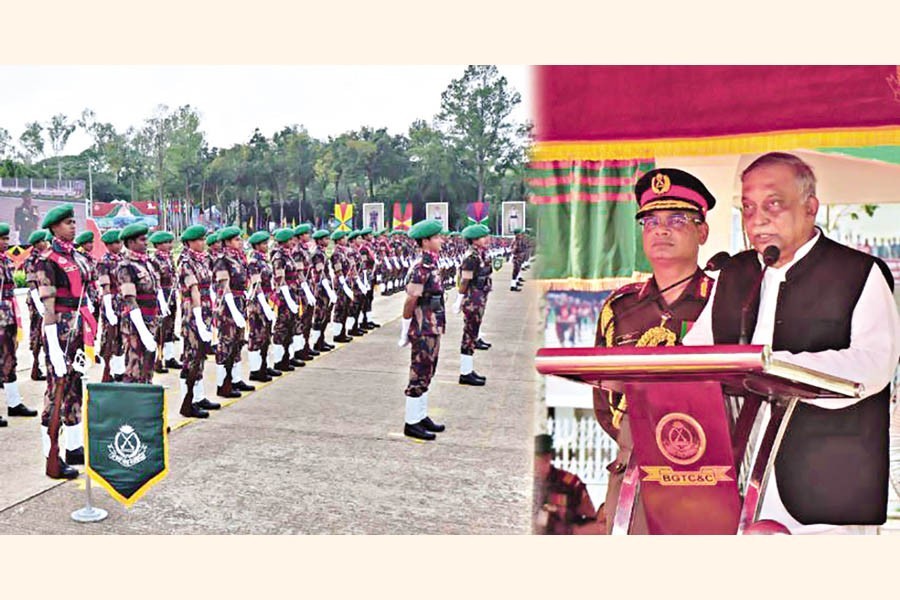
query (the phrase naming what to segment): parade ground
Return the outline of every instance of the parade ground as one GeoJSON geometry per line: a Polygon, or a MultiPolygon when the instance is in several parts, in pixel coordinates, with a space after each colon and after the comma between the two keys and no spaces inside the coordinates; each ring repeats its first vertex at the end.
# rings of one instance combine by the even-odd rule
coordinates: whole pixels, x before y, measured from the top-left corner
{"type": "MultiPolygon", "coordinates": [[[[45,477],[38,418],[10,418],[9,427],[0,430],[0,534],[363,534],[507,534],[531,532],[532,463],[536,377],[532,362],[537,345],[537,297],[530,281],[521,293],[509,292],[510,264],[495,274],[481,335],[493,348],[476,352],[475,370],[488,378],[484,388],[458,385],[462,315],[449,311],[456,292],[447,293],[448,323],[429,396],[430,416],[448,427],[434,442],[422,442],[402,436],[410,351],[397,345],[404,294],[375,298],[372,316],[383,326],[268,383],[251,382],[258,390],[226,402],[205,421],[179,416],[178,371],[155,375],[154,382],[167,386],[170,451],[169,475],[128,510],[117,503],[99,485],[93,485],[93,504],[109,511],[107,520],[87,525],[74,522],[69,514],[85,505],[85,475],[66,483],[45,477]]],[[[29,380],[31,362],[26,340],[20,342],[18,375],[26,405],[40,411],[45,383],[29,380]]],[[[215,369],[211,356],[205,365],[206,397],[216,402],[215,369]]],[[[101,369],[93,365],[87,381],[100,381],[101,369]]]]}

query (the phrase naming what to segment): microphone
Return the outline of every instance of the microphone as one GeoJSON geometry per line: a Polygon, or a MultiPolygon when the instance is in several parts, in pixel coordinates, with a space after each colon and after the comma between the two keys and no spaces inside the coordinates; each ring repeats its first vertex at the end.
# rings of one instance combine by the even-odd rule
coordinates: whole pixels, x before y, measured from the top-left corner
{"type": "MultiPolygon", "coordinates": [[[[667,286],[653,295],[643,299],[618,315],[621,318],[640,307],[645,303],[655,301],[672,288],[676,287],[693,278],[696,272],[695,272],[667,286]]],[[[706,271],[717,271],[724,267],[731,258],[729,253],[723,251],[716,254],[708,260],[703,270],[706,271]]],[[[605,339],[607,331],[613,321],[610,321],[601,333],[601,337],[605,339]]]]}
{"type": "Polygon", "coordinates": [[[762,282],[767,269],[778,261],[780,255],[780,251],[775,245],[770,245],[765,248],[762,254],[763,260],[763,268],[749,296],[743,305],[741,310],[740,333],[739,344],[744,345],[748,344],[747,317],[751,303],[758,297],[762,282]]]}

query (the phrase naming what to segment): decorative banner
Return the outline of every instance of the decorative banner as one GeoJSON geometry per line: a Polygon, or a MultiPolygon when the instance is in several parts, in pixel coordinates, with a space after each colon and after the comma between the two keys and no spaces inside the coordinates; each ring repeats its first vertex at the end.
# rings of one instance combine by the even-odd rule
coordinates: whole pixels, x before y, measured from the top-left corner
{"type": "Polygon", "coordinates": [[[525,228],[525,202],[517,201],[502,202],[501,235],[507,236],[511,236],[516,229],[525,228]]]}
{"type": "Polygon", "coordinates": [[[131,203],[120,200],[115,200],[111,202],[94,202],[93,207],[93,217],[99,230],[105,230],[113,228],[121,229],[132,224],[144,224],[153,229],[160,226],[159,211],[159,205],[152,201],[137,201],[131,203]]]}
{"type": "Polygon", "coordinates": [[[426,219],[433,219],[438,221],[442,224],[442,228],[445,230],[449,229],[448,222],[449,224],[449,204],[446,202],[430,202],[426,204],[426,219]]]}
{"type": "Polygon", "coordinates": [[[535,144],[531,153],[534,161],[628,159],[639,157],[732,154],[815,147],[896,145],[900,134],[900,67],[892,66],[543,66],[535,68],[537,116],[535,123],[535,144]]]}
{"type": "Polygon", "coordinates": [[[541,256],[539,278],[544,289],[594,291],[612,290],[643,277],[652,270],[643,252],[640,233],[635,217],[637,207],[633,193],[633,185],[642,174],[654,168],[653,159],[634,160],[533,162],[528,166],[527,176],[531,191],[531,202],[537,213],[537,243],[541,256]]]}
{"type": "Polygon", "coordinates": [[[393,213],[392,230],[408,231],[412,227],[413,207],[411,203],[405,202],[401,203],[395,202],[393,206],[393,213]]]}
{"type": "Polygon", "coordinates": [[[91,478],[106,489],[117,501],[129,507],[168,474],[168,449],[166,400],[162,386],[145,384],[91,383],[87,385],[88,395],[84,413],[86,456],[86,470],[91,478]]]}
{"type": "Polygon", "coordinates": [[[374,231],[378,231],[385,228],[384,221],[384,203],[363,203],[363,227],[369,227],[374,231]]]}
{"type": "Polygon", "coordinates": [[[467,213],[467,225],[480,224],[488,225],[489,211],[489,205],[485,202],[475,202],[467,204],[466,215],[467,213]]]}
{"type": "Polygon", "coordinates": [[[351,231],[352,227],[353,211],[353,204],[349,203],[335,203],[334,208],[334,214],[335,218],[338,222],[337,230],[342,231],[351,231]]]}

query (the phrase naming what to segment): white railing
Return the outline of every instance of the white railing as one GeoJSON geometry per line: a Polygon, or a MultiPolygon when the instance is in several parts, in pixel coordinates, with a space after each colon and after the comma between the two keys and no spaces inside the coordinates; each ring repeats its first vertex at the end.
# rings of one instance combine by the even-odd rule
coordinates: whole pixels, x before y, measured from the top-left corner
{"type": "Polygon", "coordinates": [[[602,429],[592,414],[579,417],[564,416],[555,418],[551,417],[547,419],[547,433],[553,437],[554,457],[552,463],[558,468],[578,475],[587,487],[595,506],[599,506],[604,500],[608,479],[608,472],[605,467],[615,459],[617,451],[617,443],[602,429]]]}
{"type": "Polygon", "coordinates": [[[76,198],[85,196],[85,182],[81,180],[65,180],[22,178],[0,178],[0,192],[11,193],[18,195],[22,194],[25,190],[30,190],[34,196],[48,197],[76,198]]]}

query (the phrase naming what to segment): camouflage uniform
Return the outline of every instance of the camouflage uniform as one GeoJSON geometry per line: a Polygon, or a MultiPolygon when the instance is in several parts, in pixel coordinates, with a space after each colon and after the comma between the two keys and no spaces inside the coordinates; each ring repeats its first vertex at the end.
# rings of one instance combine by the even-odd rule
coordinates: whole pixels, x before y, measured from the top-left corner
{"type": "Polygon", "coordinates": [[[513,264],[513,269],[512,273],[511,286],[515,286],[519,278],[526,251],[526,242],[523,234],[517,234],[512,244],[513,264]]]}
{"type": "Polygon", "coordinates": [[[101,306],[101,299],[99,283],[98,261],[89,253],[82,250],[77,250],[83,256],[89,267],[89,281],[86,296],[90,301],[89,305],[93,307],[92,313],[94,316],[95,320],[99,320],[99,314],[101,306]]]}
{"type": "Polygon", "coordinates": [[[351,303],[349,316],[353,317],[354,323],[352,330],[348,333],[352,335],[361,335],[366,332],[361,328],[361,314],[365,301],[365,294],[359,285],[363,280],[363,266],[362,257],[359,250],[356,246],[348,245],[348,250],[347,257],[350,275],[346,279],[348,284],[352,291],[354,297],[351,303]]]}
{"type": "Polygon", "coordinates": [[[219,298],[218,309],[215,313],[218,323],[219,338],[216,351],[216,364],[226,366],[226,377],[230,378],[233,365],[240,361],[241,351],[244,341],[244,329],[238,327],[225,300],[225,294],[231,291],[238,311],[243,315],[245,306],[245,294],[248,281],[246,259],[242,252],[240,254],[226,251],[217,258],[213,272],[215,279],[217,297],[219,298]]]}
{"type": "Polygon", "coordinates": [[[418,299],[410,326],[408,336],[411,343],[411,361],[409,382],[405,393],[408,398],[418,398],[427,392],[437,366],[440,346],[440,338],[446,327],[446,317],[444,307],[444,293],[437,263],[437,255],[430,252],[424,252],[420,261],[412,267],[407,286],[407,293],[418,299]]]}
{"type": "Polygon", "coordinates": [[[206,345],[200,338],[193,312],[194,307],[191,291],[192,286],[196,285],[199,291],[201,312],[205,328],[211,330],[213,307],[209,291],[212,284],[212,273],[208,267],[205,254],[192,252],[186,246],[180,256],[177,274],[177,279],[181,294],[181,310],[182,314],[181,335],[183,342],[181,379],[185,379],[190,386],[202,380],[204,363],[206,358],[206,345]]]}
{"type": "Polygon", "coordinates": [[[27,301],[30,322],[29,333],[29,344],[33,359],[32,378],[36,380],[41,378],[39,371],[39,362],[38,358],[42,348],[43,334],[42,336],[43,318],[35,305],[30,293],[32,290],[37,291],[38,287],[35,277],[35,268],[39,258],[38,253],[33,249],[25,261],[23,267],[26,274],[26,280],[29,290],[27,301]]]}
{"type": "Polygon", "coordinates": [[[333,305],[323,283],[327,277],[334,290],[328,258],[323,250],[317,244],[311,254],[311,279],[315,284],[314,291],[316,298],[316,304],[314,314],[314,329],[319,332],[316,342],[315,349],[321,351],[325,343],[325,334],[331,318],[333,305]]]}
{"type": "Polygon", "coordinates": [[[110,294],[113,312],[119,319],[118,324],[111,325],[107,319],[105,308],[100,308],[103,320],[103,333],[100,354],[106,365],[110,365],[112,357],[118,357],[124,355],[124,345],[120,327],[122,322],[121,299],[119,293],[119,286],[116,273],[121,259],[121,254],[114,254],[108,251],[98,264],[98,279],[103,295],[110,294]]]}
{"type": "Polygon", "coordinates": [[[274,298],[273,278],[274,272],[265,253],[253,250],[247,265],[247,272],[251,288],[251,292],[247,299],[247,319],[249,330],[248,351],[260,351],[264,358],[272,339],[271,323],[265,315],[256,295],[263,293],[267,302],[274,298]]]}
{"type": "Polygon", "coordinates": [[[16,359],[17,333],[20,319],[17,313],[17,307],[14,294],[15,284],[13,278],[14,265],[11,259],[4,252],[0,257],[0,383],[16,382],[16,359]]]}
{"type": "Polygon", "coordinates": [[[148,256],[125,249],[116,271],[123,307],[120,319],[120,327],[125,346],[125,356],[126,368],[122,381],[126,383],[152,383],[157,348],[147,349],[134,322],[130,318],[129,313],[135,309],[139,309],[144,323],[154,340],[158,340],[158,330],[160,323],[157,292],[160,288],[159,278],[148,256]]]}
{"type": "Polygon", "coordinates": [[[491,277],[492,269],[491,262],[483,249],[473,247],[466,256],[461,267],[461,278],[468,281],[465,297],[462,306],[464,321],[464,328],[461,346],[461,354],[472,356],[474,352],[487,301],[488,295],[492,288],[492,281],[491,277]]]}
{"type": "MultiPolygon", "coordinates": [[[[647,301],[659,292],[654,277],[643,283],[628,284],[610,294],[602,308],[596,331],[595,346],[613,347],[618,346],[672,346],[678,344],[702,311],[709,297],[714,281],[699,268],[679,298],[669,305],[661,295],[654,301],[647,301]]],[[[607,527],[612,528],[620,489],[633,446],[628,418],[626,398],[621,394],[594,388],[594,413],[601,427],[618,442],[619,448],[616,460],[606,467],[610,474],[605,506],[607,527]]],[[[642,506],[639,501],[635,504],[632,533],[646,532],[646,522],[642,506]]]]}
{"type": "Polygon", "coordinates": [[[346,321],[348,318],[351,305],[351,299],[346,295],[340,282],[340,277],[344,277],[348,287],[352,284],[349,273],[349,266],[345,255],[346,249],[342,246],[336,244],[333,252],[331,256],[331,264],[335,282],[335,291],[337,298],[335,304],[333,317],[335,325],[339,324],[341,328],[340,336],[344,336],[346,332],[346,321]]]}
{"type": "Polygon", "coordinates": [[[535,505],[535,513],[548,509],[548,518],[546,524],[535,524],[535,534],[572,534],[574,525],[588,521],[596,520],[597,516],[586,487],[582,480],[575,474],[551,466],[546,481],[536,483],[536,489],[533,496],[535,505]]]}
{"type": "MultiPolygon", "coordinates": [[[[299,304],[299,300],[293,294],[299,280],[295,262],[291,257],[289,249],[286,245],[277,245],[272,253],[271,261],[272,265],[276,292],[277,315],[272,338],[273,343],[284,348],[283,362],[278,363],[283,365],[288,362],[290,358],[287,353],[292,341],[295,321],[297,317],[289,308],[281,290],[286,285],[294,301],[299,304]]],[[[280,351],[276,351],[279,356],[280,351]]]]}
{"type": "MultiPolygon", "coordinates": [[[[308,343],[314,315],[314,308],[308,301],[302,287],[305,282],[314,291],[314,286],[310,281],[310,256],[308,248],[298,239],[292,254],[298,274],[296,287],[291,289],[293,298],[301,307],[301,314],[294,319],[293,336],[299,336],[303,338],[303,347],[295,347],[295,353],[302,353],[308,357],[308,343]]],[[[300,358],[299,354],[295,354],[295,358],[300,358]]]]}
{"type": "MultiPolygon", "coordinates": [[[[170,314],[161,318],[157,335],[158,344],[163,347],[167,344],[174,344],[175,338],[175,322],[177,311],[177,298],[175,292],[176,287],[174,262],[170,253],[156,250],[150,259],[159,277],[159,283],[168,306],[170,314]]],[[[163,360],[163,356],[158,359],[163,360]]]]}
{"type": "Polygon", "coordinates": [[[45,394],[42,415],[42,425],[49,426],[51,408],[57,388],[63,386],[61,422],[68,426],[75,426],[81,422],[82,393],[81,373],[71,369],[78,351],[84,347],[84,322],[78,311],[84,304],[84,296],[89,280],[89,266],[80,254],[75,251],[72,245],[53,238],[50,250],[41,255],[35,266],[35,278],[41,300],[45,302],[50,298],[54,299],[58,337],[67,365],[67,374],[60,378],[56,376],[51,364],[46,338],[44,342],[48,386],[45,394]],[[72,271],[82,289],[81,294],[76,295],[64,270],[76,266],[78,273],[72,271]]]}

